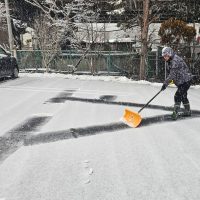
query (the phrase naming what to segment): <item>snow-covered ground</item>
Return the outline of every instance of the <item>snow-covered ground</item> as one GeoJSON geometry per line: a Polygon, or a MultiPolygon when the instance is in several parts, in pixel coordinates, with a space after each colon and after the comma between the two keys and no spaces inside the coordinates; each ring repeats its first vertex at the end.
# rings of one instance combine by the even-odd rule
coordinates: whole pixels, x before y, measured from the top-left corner
{"type": "Polygon", "coordinates": [[[120,120],[126,107],[136,111],[161,89],[161,83],[151,83],[142,81],[136,82],[123,77],[79,76],[51,74],[21,74],[19,79],[0,81],[0,182],[0,200],[112,200],[157,200],[183,200],[187,199],[192,200],[200,199],[200,133],[200,106],[199,102],[200,94],[200,86],[193,86],[189,91],[189,97],[194,113],[193,117],[170,122],[164,117],[171,112],[170,108],[173,104],[173,96],[176,89],[174,86],[169,87],[151,102],[151,107],[144,109],[141,113],[143,121],[140,127],[134,129],[127,126],[120,120]]]}

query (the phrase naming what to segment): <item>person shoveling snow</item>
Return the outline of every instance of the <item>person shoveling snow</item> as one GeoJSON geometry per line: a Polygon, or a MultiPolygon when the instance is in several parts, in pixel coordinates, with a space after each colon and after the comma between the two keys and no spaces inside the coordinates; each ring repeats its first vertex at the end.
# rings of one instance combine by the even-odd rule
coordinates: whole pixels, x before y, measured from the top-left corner
{"type": "Polygon", "coordinates": [[[192,74],[190,73],[189,68],[183,59],[176,54],[170,47],[164,47],[162,50],[162,55],[164,59],[167,63],[167,66],[170,71],[168,76],[162,86],[161,90],[164,91],[171,81],[176,85],[178,89],[177,90],[174,96],[174,109],[172,114],[172,118],[175,120],[177,119],[179,114],[181,103],[183,103],[184,109],[184,113],[182,113],[186,116],[190,116],[191,114],[190,105],[189,101],[187,97],[187,93],[191,85],[192,78],[192,74]]]}
{"type": "Polygon", "coordinates": [[[172,81],[177,87],[178,88],[174,96],[174,107],[172,115],[172,119],[175,120],[181,115],[182,116],[191,116],[190,104],[188,99],[187,97],[187,93],[191,85],[192,78],[192,74],[191,74],[187,65],[184,60],[175,53],[171,47],[164,47],[162,50],[162,56],[166,62],[167,63],[167,67],[169,71],[169,74],[162,86],[160,91],[151,99],[137,112],[132,111],[128,109],[125,109],[123,120],[124,122],[133,127],[137,127],[141,124],[142,118],[139,113],[162,91],[164,91],[167,87],[172,81]],[[182,102],[184,107],[184,112],[180,114],[180,108],[182,102]]]}

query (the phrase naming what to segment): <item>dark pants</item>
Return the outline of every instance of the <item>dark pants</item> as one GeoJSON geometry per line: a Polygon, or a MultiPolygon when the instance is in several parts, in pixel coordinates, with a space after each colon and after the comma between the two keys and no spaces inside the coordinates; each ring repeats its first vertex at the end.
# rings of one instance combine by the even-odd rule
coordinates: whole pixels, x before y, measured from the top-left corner
{"type": "Polygon", "coordinates": [[[188,98],[187,97],[187,92],[191,85],[191,84],[190,80],[189,82],[186,82],[176,87],[178,87],[178,88],[174,96],[175,105],[176,104],[181,104],[181,102],[184,104],[188,104],[189,102],[188,98]]]}

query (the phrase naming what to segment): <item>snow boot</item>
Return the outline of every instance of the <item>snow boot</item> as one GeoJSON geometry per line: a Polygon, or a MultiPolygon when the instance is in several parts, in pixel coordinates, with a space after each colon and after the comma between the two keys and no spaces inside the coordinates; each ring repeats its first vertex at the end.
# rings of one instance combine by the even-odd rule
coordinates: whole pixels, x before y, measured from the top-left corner
{"type": "Polygon", "coordinates": [[[184,108],[184,110],[183,115],[186,116],[191,116],[190,104],[188,102],[187,104],[183,104],[184,108]]]}
{"type": "Polygon", "coordinates": [[[172,117],[173,120],[177,120],[179,114],[178,113],[180,109],[180,104],[175,103],[177,104],[174,105],[174,109],[171,117],[172,117]]]}

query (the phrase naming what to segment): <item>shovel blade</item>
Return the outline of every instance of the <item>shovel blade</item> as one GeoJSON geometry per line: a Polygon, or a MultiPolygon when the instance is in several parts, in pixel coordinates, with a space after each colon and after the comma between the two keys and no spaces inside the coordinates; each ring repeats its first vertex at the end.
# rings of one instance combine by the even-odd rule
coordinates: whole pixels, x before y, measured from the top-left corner
{"type": "Polygon", "coordinates": [[[140,117],[139,113],[132,111],[128,109],[125,109],[123,117],[123,121],[128,125],[131,127],[134,127],[135,128],[139,126],[142,120],[141,115],[140,117]]]}

